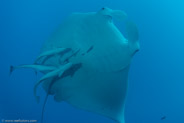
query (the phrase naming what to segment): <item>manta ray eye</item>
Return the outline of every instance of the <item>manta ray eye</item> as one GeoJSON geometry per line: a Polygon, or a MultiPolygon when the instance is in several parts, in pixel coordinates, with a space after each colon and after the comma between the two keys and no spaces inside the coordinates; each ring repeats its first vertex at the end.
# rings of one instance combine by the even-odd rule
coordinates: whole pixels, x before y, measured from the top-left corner
{"type": "Polygon", "coordinates": [[[102,10],[106,9],[104,8],[103,6],[102,10]]]}

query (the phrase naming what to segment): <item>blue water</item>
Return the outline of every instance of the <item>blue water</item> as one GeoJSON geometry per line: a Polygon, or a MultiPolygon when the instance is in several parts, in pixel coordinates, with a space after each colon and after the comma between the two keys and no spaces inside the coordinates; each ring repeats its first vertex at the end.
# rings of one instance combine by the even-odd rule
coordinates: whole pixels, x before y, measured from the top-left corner
{"type": "MultiPolygon", "coordinates": [[[[22,69],[15,71],[11,77],[9,77],[9,65],[17,65],[26,63],[31,64],[39,53],[41,47],[43,43],[57,27],[67,15],[73,12],[85,12],[98,11],[101,7],[106,6],[113,9],[122,9],[127,13],[129,18],[135,22],[139,28],[141,49],[134,57],[131,66],[129,76],[129,85],[126,105],[125,116],[126,123],[184,123],[184,39],[184,2],[181,0],[93,0],[89,1],[85,0],[28,0],[1,0],[0,3],[0,83],[0,123],[4,119],[27,119],[40,120],[41,114],[42,104],[37,104],[33,96],[33,88],[34,84],[40,76],[39,74],[36,78],[34,71],[22,69]],[[166,116],[165,120],[161,120],[162,116],[166,116]]],[[[79,110],[66,103],[58,103],[54,101],[52,97],[49,97],[46,107],[44,119],[44,123],[115,123],[114,121],[94,113],[79,110]]],[[[123,27],[119,22],[118,28],[123,31],[123,27]]],[[[38,93],[45,95],[43,90],[38,93]]]]}

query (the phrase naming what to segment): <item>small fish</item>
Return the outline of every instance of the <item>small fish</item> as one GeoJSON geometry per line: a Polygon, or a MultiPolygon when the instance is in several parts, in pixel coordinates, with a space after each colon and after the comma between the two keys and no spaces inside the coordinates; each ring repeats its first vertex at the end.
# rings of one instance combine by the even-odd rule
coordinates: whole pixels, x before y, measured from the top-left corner
{"type": "Polygon", "coordinates": [[[78,49],[78,50],[74,52],[74,53],[64,60],[65,63],[68,63],[70,58],[75,57],[80,51],[80,49],[78,49]]]}
{"type": "Polygon", "coordinates": [[[164,116],[159,119],[164,120],[166,119],[166,116],[164,116]]]}
{"type": "Polygon", "coordinates": [[[86,53],[88,53],[92,50],[93,50],[94,47],[92,45],[87,51],[86,53]]]}
{"type": "Polygon", "coordinates": [[[81,54],[83,56],[88,53],[92,50],[93,50],[94,47],[92,45],[86,52],[81,54]]]}
{"type": "Polygon", "coordinates": [[[56,81],[60,79],[57,75],[56,77],[52,77],[54,78],[52,79],[50,85],[49,83],[49,87],[44,101],[42,108],[41,122],[42,123],[43,123],[44,112],[47,101],[48,97],[50,93],[50,91],[52,87],[52,86],[56,81]]]}
{"type": "Polygon", "coordinates": [[[46,63],[44,62],[46,61],[53,56],[59,54],[62,56],[66,53],[70,52],[72,49],[70,48],[58,48],[56,49],[47,51],[38,56],[39,57],[35,60],[35,64],[37,64],[37,62],[41,60],[42,59],[41,65],[42,64],[46,63]]]}
{"type": "Polygon", "coordinates": [[[59,74],[59,77],[63,78],[67,76],[73,77],[73,76],[77,70],[78,70],[82,67],[82,63],[76,63],[78,64],[74,64],[68,69],[61,74],[59,74]]]}
{"type": "Polygon", "coordinates": [[[61,66],[61,67],[54,70],[46,74],[35,84],[34,89],[34,96],[35,96],[38,103],[39,103],[39,101],[40,97],[36,95],[37,91],[37,88],[39,84],[40,84],[45,80],[53,77],[57,77],[58,76],[59,77],[63,75],[61,74],[65,73],[63,72],[69,69],[72,65],[71,63],[68,63],[63,66],[61,66]]]}
{"type": "Polygon", "coordinates": [[[32,64],[34,65],[24,65],[14,66],[10,66],[10,70],[9,74],[10,76],[15,69],[24,68],[29,68],[42,72],[48,71],[52,71],[56,69],[56,67],[52,66],[40,65],[36,65],[32,64]]]}
{"type": "MultiPolygon", "coordinates": [[[[72,77],[76,71],[82,67],[82,63],[77,63],[79,64],[74,64],[70,66],[65,66],[65,68],[69,68],[64,72],[61,71],[58,76],[53,77],[53,80],[52,78],[50,85],[49,83],[49,87],[47,91],[47,95],[46,95],[42,109],[41,122],[42,123],[43,123],[44,112],[46,103],[49,95],[50,93],[50,91],[54,83],[58,80],[67,76],[71,76],[72,77]]],[[[68,65],[70,65],[69,63],[68,65]]]]}

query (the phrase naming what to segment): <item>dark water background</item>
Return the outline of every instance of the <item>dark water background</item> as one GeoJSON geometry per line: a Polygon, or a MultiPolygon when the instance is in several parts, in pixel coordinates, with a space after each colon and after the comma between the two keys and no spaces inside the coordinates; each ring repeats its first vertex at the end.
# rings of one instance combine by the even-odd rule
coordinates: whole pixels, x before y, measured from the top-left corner
{"type": "MultiPolygon", "coordinates": [[[[107,6],[113,9],[123,9],[128,15],[128,17],[136,23],[139,29],[141,50],[137,53],[133,59],[129,75],[129,87],[125,113],[126,123],[184,123],[184,1],[180,0],[90,0],[37,0],[0,0],[0,123],[2,119],[40,119],[42,104],[37,104],[33,96],[33,88],[34,84],[40,75],[36,77],[34,72],[30,70],[21,69],[14,72],[10,79],[8,75],[10,65],[31,64],[39,53],[41,47],[43,43],[57,27],[67,15],[73,12],[86,12],[97,11],[102,7],[107,6]],[[166,119],[162,120],[160,118],[166,115],[166,119]]],[[[79,110],[65,103],[58,103],[54,102],[53,98],[49,97],[46,107],[44,119],[45,123],[115,123],[107,118],[92,113],[79,110]]],[[[39,94],[42,94],[42,102],[45,95],[44,91],[40,89],[39,94]]],[[[118,29],[123,30],[123,24],[118,23],[118,29]]]]}

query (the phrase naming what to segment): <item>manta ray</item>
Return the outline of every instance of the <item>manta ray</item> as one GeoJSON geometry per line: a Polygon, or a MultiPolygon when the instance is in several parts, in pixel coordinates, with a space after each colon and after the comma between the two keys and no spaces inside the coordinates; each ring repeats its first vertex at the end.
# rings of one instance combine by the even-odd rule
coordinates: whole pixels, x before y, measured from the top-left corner
{"type": "Polygon", "coordinates": [[[37,101],[40,102],[40,97],[37,93],[37,87],[41,84],[46,93],[45,101],[43,105],[41,122],[43,122],[44,109],[48,96],[53,96],[56,102],[60,102],[64,101],[77,108],[97,113],[112,119],[120,123],[125,123],[124,115],[126,94],[128,81],[128,73],[130,66],[131,60],[134,55],[139,49],[139,43],[138,41],[139,37],[137,28],[135,24],[127,19],[127,16],[125,12],[120,10],[115,10],[105,7],[96,12],[80,13],[74,13],[67,17],[58,28],[44,44],[40,53],[33,64],[28,65],[10,66],[10,73],[19,68],[31,68],[35,70],[40,71],[43,75],[34,86],[34,95],[37,101]],[[127,35],[126,39],[114,24],[113,19],[116,19],[125,22],[127,35]]]}

